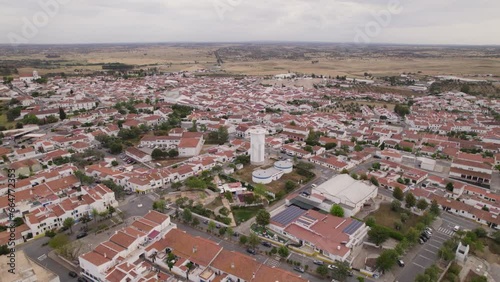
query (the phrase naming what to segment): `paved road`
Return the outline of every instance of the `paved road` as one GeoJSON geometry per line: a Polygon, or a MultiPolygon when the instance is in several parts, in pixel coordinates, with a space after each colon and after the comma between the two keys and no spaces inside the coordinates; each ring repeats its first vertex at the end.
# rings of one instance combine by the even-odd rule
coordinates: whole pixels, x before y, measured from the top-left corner
{"type": "MultiPolygon", "coordinates": [[[[52,271],[59,276],[61,281],[70,281],[71,278],[67,275],[70,270],[65,267],[47,256],[52,249],[47,245],[45,246],[41,246],[45,243],[48,242],[49,238],[44,237],[42,238],[30,241],[19,246],[19,250],[24,250],[25,253],[33,260],[52,271]]],[[[75,281],[77,279],[72,279],[75,281]]]]}

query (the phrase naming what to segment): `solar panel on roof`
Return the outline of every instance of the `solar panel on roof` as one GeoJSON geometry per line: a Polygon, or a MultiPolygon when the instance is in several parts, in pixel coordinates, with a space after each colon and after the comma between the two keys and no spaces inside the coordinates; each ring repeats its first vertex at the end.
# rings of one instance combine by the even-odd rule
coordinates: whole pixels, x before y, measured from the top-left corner
{"type": "Polygon", "coordinates": [[[306,211],[296,206],[292,205],[286,209],[270,219],[273,221],[285,226],[289,224],[295,219],[305,213],[306,211]]]}
{"type": "Polygon", "coordinates": [[[357,229],[363,225],[363,222],[357,221],[358,220],[354,220],[345,228],[344,228],[343,232],[350,235],[356,232],[357,229]]]}

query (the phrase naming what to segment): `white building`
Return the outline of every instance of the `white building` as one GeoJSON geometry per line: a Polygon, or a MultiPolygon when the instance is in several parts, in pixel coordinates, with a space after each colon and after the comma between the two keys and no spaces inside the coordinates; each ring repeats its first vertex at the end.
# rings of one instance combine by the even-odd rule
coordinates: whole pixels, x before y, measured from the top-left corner
{"type": "Polygon", "coordinates": [[[340,204],[344,209],[346,218],[347,217],[353,216],[360,211],[364,204],[377,196],[378,190],[377,186],[365,183],[366,182],[355,180],[347,174],[342,174],[335,176],[322,184],[312,189],[312,194],[309,199],[319,203],[318,208],[329,212],[333,204],[340,204]]]}
{"type": "Polygon", "coordinates": [[[265,140],[266,130],[262,128],[255,128],[250,131],[251,137],[251,153],[250,151],[251,163],[254,165],[260,165],[264,163],[265,161],[265,140]]]}

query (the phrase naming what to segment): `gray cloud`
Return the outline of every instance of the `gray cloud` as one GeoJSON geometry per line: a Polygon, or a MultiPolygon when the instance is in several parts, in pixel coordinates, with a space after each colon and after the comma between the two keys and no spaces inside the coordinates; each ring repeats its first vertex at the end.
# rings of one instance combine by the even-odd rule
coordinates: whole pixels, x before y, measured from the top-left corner
{"type": "Polygon", "coordinates": [[[500,36],[488,31],[500,25],[500,20],[495,13],[500,10],[500,1],[490,0],[399,0],[402,11],[391,15],[388,21],[378,19],[377,15],[387,15],[389,3],[397,0],[105,0],[0,0],[0,43],[9,43],[13,35],[23,38],[29,43],[80,43],[135,42],[215,41],[219,42],[272,40],[297,41],[354,42],[357,32],[370,31],[370,27],[379,26],[374,35],[369,36],[370,42],[442,44],[500,44],[500,36]],[[40,26],[35,25],[36,31],[28,37],[23,35],[27,22],[34,23],[33,17],[44,11],[41,3],[68,2],[58,6],[57,13],[49,17],[46,25],[40,26]]]}

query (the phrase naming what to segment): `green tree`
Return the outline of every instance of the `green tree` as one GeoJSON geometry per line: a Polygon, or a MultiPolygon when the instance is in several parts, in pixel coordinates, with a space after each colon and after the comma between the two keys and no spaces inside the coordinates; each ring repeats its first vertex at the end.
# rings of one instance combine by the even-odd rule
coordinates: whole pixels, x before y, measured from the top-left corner
{"type": "Polygon", "coordinates": [[[113,216],[112,215],[116,212],[116,209],[112,206],[108,206],[108,211],[109,215],[113,216]]]}
{"type": "Polygon", "coordinates": [[[195,216],[192,220],[191,224],[195,227],[197,227],[200,223],[199,219],[196,217],[195,216]]]}
{"type": "Polygon", "coordinates": [[[153,160],[158,160],[163,159],[165,158],[167,154],[165,153],[160,149],[157,148],[152,151],[151,156],[153,160]]]}
{"type": "Polygon", "coordinates": [[[165,210],[166,202],[163,200],[159,200],[154,202],[153,203],[153,207],[152,205],[153,210],[159,211],[160,212],[164,212],[165,210]]]}
{"type": "Polygon", "coordinates": [[[344,217],[344,209],[338,204],[333,204],[330,210],[330,214],[339,217],[344,217]]]}
{"type": "Polygon", "coordinates": [[[371,183],[376,186],[378,187],[379,185],[379,181],[378,183],[377,177],[376,179],[373,175],[370,179],[371,183]]]}
{"type": "Polygon", "coordinates": [[[381,164],[378,162],[372,164],[372,168],[375,170],[379,170],[381,168],[381,164]]]}
{"type": "Polygon", "coordinates": [[[83,185],[89,185],[93,183],[94,183],[95,179],[93,177],[89,176],[88,176],[82,171],[78,170],[74,172],[74,174],[83,185]]]}
{"type": "Polygon", "coordinates": [[[28,114],[23,117],[22,122],[25,124],[39,124],[40,122],[39,118],[36,115],[32,114],[28,114]]]}
{"type": "Polygon", "coordinates": [[[246,245],[248,241],[248,237],[244,235],[241,235],[239,238],[239,243],[243,245],[246,245]]]}
{"type": "Polygon", "coordinates": [[[193,219],[193,216],[191,210],[187,208],[185,208],[182,215],[183,219],[186,223],[190,223],[193,219]]]}
{"type": "Polygon", "coordinates": [[[178,157],[179,155],[179,151],[176,149],[172,149],[167,152],[168,157],[173,158],[178,157]]]}
{"type": "Polygon", "coordinates": [[[404,194],[401,188],[397,187],[396,187],[393,192],[393,197],[396,199],[400,201],[403,201],[404,197],[404,194]]]}
{"type": "Polygon", "coordinates": [[[73,233],[72,228],[75,223],[75,220],[71,217],[66,218],[63,222],[63,227],[69,229],[71,234],[73,233]]]}
{"type": "Polygon", "coordinates": [[[199,178],[195,176],[192,176],[187,179],[186,178],[185,185],[188,187],[192,189],[198,189],[203,190],[207,188],[207,186],[206,182],[199,178]]]}
{"type": "Polygon", "coordinates": [[[328,275],[329,271],[328,267],[325,265],[321,265],[316,268],[316,273],[322,277],[326,277],[328,275]]]}
{"type": "Polygon", "coordinates": [[[396,200],[393,200],[391,203],[391,210],[395,212],[399,212],[399,209],[400,211],[402,205],[400,201],[396,200]]]}
{"type": "Polygon", "coordinates": [[[232,228],[231,227],[227,227],[226,230],[226,236],[230,238],[230,237],[234,235],[234,232],[232,228]]]}
{"type": "Polygon", "coordinates": [[[284,258],[288,257],[289,255],[289,249],[285,246],[280,246],[278,249],[278,255],[284,258]]]}
{"type": "Polygon", "coordinates": [[[449,192],[453,192],[454,188],[454,186],[452,182],[448,182],[446,185],[446,190],[451,191],[449,192]]]}
{"type": "Polygon", "coordinates": [[[67,115],[62,107],[59,107],[59,118],[61,121],[65,119],[66,119],[67,115]]]}
{"type": "Polygon", "coordinates": [[[436,200],[432,200],[430,210],[431,214],[435,215],[433,216],[438,216],[440,214],[440,210],[439,205],[436,200]]]}
{"type": "Polygon", "coordinates": [[[250,247],[254,248],[260,244],[261,242],[261,241],[257,234],[251,232],[248,238],[248,242],[247,243],[250,247]]]}
{"type": "Polygon", "coordinates": [[[396,251],[392,249],[387,249],[389,250],[384,250],[376,260],[376,267],[385,272],[386,271],[390,270],[395,264],[398,257],[398,255],[396,251]]]}
{"type": "Polygon", "coordinates": [[[333,270],[333,277],[337,280],[341,281],[345,281],[347,277],[348,277],[351,271],[350,268],[349,264],[347,262],[335,261],[334,265],[335,267],[333,270]]]}
{"type": "Polygon", "coordinates": [[[423,211],[423,210],[427,209],[428,205],[429,205],[425,199],[422,199],[418,200],[418,201],[416,205],[417,208],[423,211]]]}
{"type": "Polygon", "coordinates": [[[115,155],[121,153],[123,150],[123,145],[121,143],[117,142],[114,142],[109,145],[110,153],[115,155]]]}
{"type": "Polygon", "coordinates": [[[270,223],[270,213],[263,209],[262,209],[258,211],[256,215],[256,223],[259,225],[264,227],[270,223]]]}
{"type": "Polygon", "coordinates": [[[408,193],[407,193],[405,197],[406,207],[409,208],[414,207],[416,204],[416,199],[414,195],[410,192],[408,193]]]}
{"type": "Polygon", "coordinates": [[[207,226],[207,231],[211,233],[215,230],[216,226],[215,222],[214,221],[210,221],[207,226]]]}
{"type": "Polygon", "coordinates": [[[287,192],[291,192],[292,191],[296,188],[297,188],[298,185],[293,181],[289,180],[287,180],[285,184],[285,189],[287,192]]]}
{"type": "Polygon", "coordinates": [[[377,226],[373,226],[368,232],[369,240],[379,246],[381,244],[386,241],[389,237],[389,235],[385,229],[381,227],[377,226]]]}

